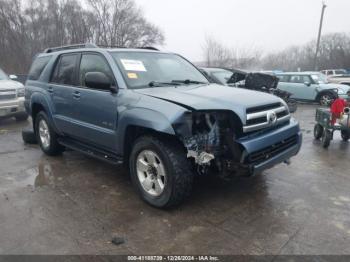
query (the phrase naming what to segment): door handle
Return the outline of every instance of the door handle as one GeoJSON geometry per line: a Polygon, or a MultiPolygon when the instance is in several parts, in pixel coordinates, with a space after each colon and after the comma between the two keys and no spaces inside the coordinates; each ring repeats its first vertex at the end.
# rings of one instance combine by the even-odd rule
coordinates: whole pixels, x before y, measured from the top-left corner
{"type": "Polygon", "coordinates": [[[81,95],[81,93],[77,91],[76,90],[73,94],[73,98],[76,99],[80,99],[81,95]]]}

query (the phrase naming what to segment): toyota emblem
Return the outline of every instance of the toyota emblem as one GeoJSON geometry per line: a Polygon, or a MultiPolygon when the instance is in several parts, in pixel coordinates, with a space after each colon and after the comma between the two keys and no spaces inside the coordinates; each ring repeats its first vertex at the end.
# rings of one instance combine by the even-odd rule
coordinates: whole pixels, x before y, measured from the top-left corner
{"type": "Polygon", "coordinates": [[[267,116],[267,120],[269,124],[273,125],[276,124],[277,120],[277,116],[275,112],[273,111],[269,111],[271,112],[268,112],[267,116]]]}

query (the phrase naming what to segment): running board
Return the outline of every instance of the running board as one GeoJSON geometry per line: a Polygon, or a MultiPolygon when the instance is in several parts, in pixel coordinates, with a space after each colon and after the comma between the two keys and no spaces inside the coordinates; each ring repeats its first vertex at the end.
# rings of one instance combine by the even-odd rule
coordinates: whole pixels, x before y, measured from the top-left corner
{"type": "Polygon", "coordinates": [[[79,152],[89,156],[106,162],[115,165],[119,165],[123,163],[123,159],[111,153],[85,144],[74,140],[69,138],[59,138],[58,141],[60,144],[68,148],[79,152]]]}

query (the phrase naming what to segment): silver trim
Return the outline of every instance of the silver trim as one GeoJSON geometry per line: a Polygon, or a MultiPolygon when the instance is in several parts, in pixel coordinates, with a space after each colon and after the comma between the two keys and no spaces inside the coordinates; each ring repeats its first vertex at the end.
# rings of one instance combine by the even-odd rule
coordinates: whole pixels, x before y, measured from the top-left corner
{"type": "Polygon", "coordinates": [[[243,127],[243,131],[244,133],[258,130],[265,128],[274,126],[284,122],[290,120],[291,117],[288,110],[285,106],[282,106],[277,108],[255,113],[247,114],[247,121],[250,120],[259,118],[263,117],[267,117],[265,122],[253,125],[247,125],[243,127]],[[285,111],[289,114],[287,115],[276,119],[278,120],[270,122],[269,116],[272,114],[277,114],[285,111]]]}
{"type": "Polygon", "coordinates": [[[247,120],[255,119],[261,117],[266,116],[269,112],[274,111],[275,113],[279,113],[284,111],[287,109],[284,107],[285,106],[274,109],[264,111],[255,113],[248,114],[247,116],[247,120]]]}

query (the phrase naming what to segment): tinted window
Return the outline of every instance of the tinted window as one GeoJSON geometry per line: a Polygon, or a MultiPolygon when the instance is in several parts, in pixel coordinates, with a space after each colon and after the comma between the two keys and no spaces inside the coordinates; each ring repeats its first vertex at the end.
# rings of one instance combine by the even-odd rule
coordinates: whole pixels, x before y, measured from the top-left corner
{"type": "Polygon", "coordinates": [[[289,82],[289,76],[287,75],[277,75],[278,79],[279,77],[279,82],[289,82]]]}
{"type": "Polygon", "coordinates": [[[59,61],[56,65],[51,81],[52,82],[60,84],[69,85],[76,85],[76,77],[75,70],[77,62],[78,56],[78,54],[70,54],[68,55],[63,55],[61,56],[59,61]]]}
{"type": "Polygon", "coordinates": [[[100,72],[104,73],[107,77],[109,77],[112,83],[115,83],[114,79],[113,74],[106,60],[101,55],[93,54],[83,54],[82,57],[80,67],[79,75],[80,85],[86,87],[85,81],[85,77],[86,73],[91,72],[100,72]]]}
{"type": "Polygon", "coordinates": [[[42,57],[36,58],[31,67],[28,77],[29,80],[37,80],[39,79],[41,74],[51,58],[50,56],[45,56],[47,57],[42,57]]]}
{"type": "Polygon", "coordinates": [[[297,83],[306,83],[306,82],[310,83],[311,81],[309,76],[303,75],[295,75],[291,76],[290,82],[297,83]]]}
{"type": "Polygon", "coordinates": [[[327,71],[327,75],[333,75],[333,71],[327,71]]]}

